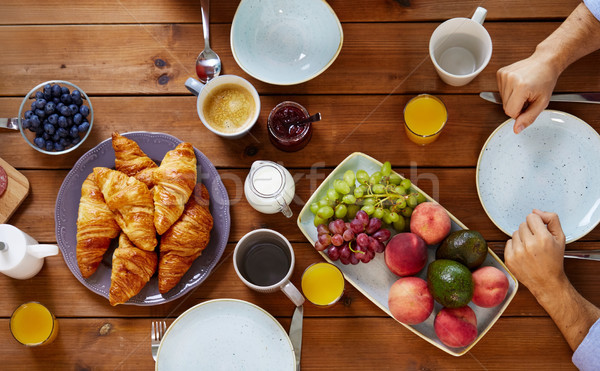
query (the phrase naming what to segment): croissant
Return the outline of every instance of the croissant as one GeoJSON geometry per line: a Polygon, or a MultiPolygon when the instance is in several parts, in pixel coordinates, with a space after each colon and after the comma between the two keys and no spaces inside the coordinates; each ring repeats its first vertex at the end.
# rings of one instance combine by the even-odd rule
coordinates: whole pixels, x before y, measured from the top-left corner
{"type": "Polygon", "coordinates": [[[179,218],[182,214],[185,206],[196,184],[197,176],[196,159],[193,147],[190,143],[181,143],[173,150],[166,153],[160,165],[153,173],[154,193],[154,204],[155,208],[154,223],[156,230],[160,235],[164,234],[179,218]]]}
{"type": "Polygon", "coordinates": [[[158,281],[159,293],[165,293],[172,289],[181,279],[191,266],[194,261],[202,252],[209,242],[210,232],[213,226],[213,219],[208,207],[209,203],[209,193],[204,185],[197,185],[194,194],[187,203],[181,218],[161,237],[158,281]]]}
{"type": "Polygon", "coordinates": [[[127,302],[132,297],[138,294],[150,279],[155,272],[157,267],[157,254],[153,251],[145,251],[140,249],[133,244],[123,232],[119,237],[119,246],[115,249],[112,260],[111,284],[109,292],[109,302],[113,306],[127,302]]]}
{"type": "Polygon", "coordinates": [[[119,235],[120,229],[115,219],[115,215],[110,210],[106,204],[103,196],[95,181],[94,173],[90,173],[82,184],[81,195],[78,212],[76,237],[77,241],[76,250],[76,256],[78,265],[83,277],[88,278],[96,271],[105,253],[109,247],[111,240],[119,235]]]}
{"type": "Polygon", "coordinates": [[[97,183],[101,190],[107,205],[115,215],[115,219],[120,227],[130,240],[138,247],[147,251],[153,251],[157,244],[156,232],[153,224],[154,208],[154,204],[152,198],[152,193],[145,184],[116,170],[100,167],[95,167],[94,172],[97,183]]]}
{"type": "Polygon", "coordinates": [[[135,141],[120,135],[118,132],[112,132],[112,145],[115,152],[115,166],[116,170],[120,171],[129,176],[132,176],[141,181],[151,189],[153,185],[152,180],[152,173],[157,167],[156,163],[143,152],[135,141]]]}

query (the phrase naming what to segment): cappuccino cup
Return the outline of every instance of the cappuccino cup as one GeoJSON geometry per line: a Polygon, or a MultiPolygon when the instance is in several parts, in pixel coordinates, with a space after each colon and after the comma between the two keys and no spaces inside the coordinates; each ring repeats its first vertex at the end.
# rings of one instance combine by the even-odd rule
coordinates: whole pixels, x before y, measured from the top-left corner
{"type": "Polygon", "coordinates": [[[219,136],[231,139],[237,139],[247,134],[256,122],[260,113],[260,99],[257,91],[249,82],[241,77],[233,75],[221,75],[204,84],[193,78],[188,78],[185,84],[189,91],[198,97],[196,106],[198,115],[205,127],[219,136]]]}

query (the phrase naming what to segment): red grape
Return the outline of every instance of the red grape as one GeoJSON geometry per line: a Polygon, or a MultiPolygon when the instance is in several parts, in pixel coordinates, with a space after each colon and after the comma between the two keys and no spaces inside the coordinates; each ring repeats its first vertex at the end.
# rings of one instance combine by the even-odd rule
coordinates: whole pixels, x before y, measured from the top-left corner
{"type": "Polygon", "coordinates": [[[331,235],[327,234],[322,234],[318,236],[318,242],[322,243],[321,244],[326,246],[331,244],[331,235]]]}
{"type": "Polygon", "coordinates": [[[349,259],[352,252],[349,248],[347,244],[344,244],[344,245],[340,247],[340,258],[349,259]]]}
{"type": "Polygon", "coordinates": [[[328,257],[333,261],[335,261],[339,259],[340,257],[340,251],[338,247],[334,246],[330,246],[327,251],[328,257]]]}
{"type": "Polygon", "coordinates": [[[351,228],[354,233],[357,234],[364,232],[365,227],[361,221],[355,218],[355,220],[354,218],[350,224],[350,226],[351,228]]]}
{"type": "Polygon", "coordinates": [[[368,225],[366,228],[366,233],[370,235],[374,234],[377,231],[382,227],[382,223],[380,219],[376,218],[371,218],[369,221],[368,225]]]}
{"type": "Polygon", "coordinates": [[[345,228],[345,222],[341,219],[337,219],[329,223],[329,229],[332,234],[340,234],[340,235],[344,232],[345,228]]]}
{"type": "Polygon", "coordinates": [[[318,251],[322,251],[326,249],[329,244],[326,245],[321,243],[322,242],[318,241],[315,244],[315,249],[318,251]]]}
{"type": "Polygon", "coordinates": [[[344,242],[343,238],[341,234],[336,234],[331,237],[331,243],[335,246],[341,246],[344,242]]]}
{"type": "Polygon", "coordinates": [[[391,236],[391,232],[387,229],[381,229],[372,234],[372,237],[383,243],[385,243],[391,236]]]}
{"type": "Polygon", "coordinates": [[[321,225],[317,226],[317,234],[320,235],[325,234],[329,234],[330,232],[328,228],[325,224],[319,224],[321,225]]]}
{"type": "Polygon", "coordinates": [[[368,225],[369,221],[369,217],[367,213],[363,210],[359,210],[361,211],[358,211],[355,217],[355,219],[359,220],[365,227],[368,225]]]}
{"type": "Polygon", "coordinates": [[[359,263],[359,259],[356,256],[356,254],[351,254],[350,259],[350,263],[353,265],[355,265],[359,263]]]}
{"type": "Polygon", "coordinates": [[[355,236],[352,230],[348,229],[344,231],[343,235],[343,239],[348,242],[353,240],[355,236]]]}

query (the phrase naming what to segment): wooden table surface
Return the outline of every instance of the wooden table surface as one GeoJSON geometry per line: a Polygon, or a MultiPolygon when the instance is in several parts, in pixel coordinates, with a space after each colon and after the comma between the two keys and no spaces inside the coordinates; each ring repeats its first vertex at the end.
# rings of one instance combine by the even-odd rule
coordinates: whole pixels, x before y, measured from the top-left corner
{"type": "MultiPolygon", "coordinates": [[[[162,131],[194,144],[216,165],[231,199],[232,226],[227,248],[212,275],[188,296],[162,305],[147,307],[124,305],[112,308],[107,300],[84,287],[70,272],[61,255],[48,258],[42,270],[35,278],[19,281],[0,275],[0,369],[153,369],[154,363],[150,353],[150,322],[165,317],[169,323],[193,305],[215,298],[244,299],[266,309],[287,329],[295,306],[282,293],[260,294],[250,290],[236,277],[231,256],[235,244],[246,232],[263,226],[283,233],[294,245],[297,261],[292,280],[298,287],[301,273],[311,263],[323,260],[298,230],[295,218],[260,214],[250,207],[243,196],[242,183],[253,161],[263,159],[278,161],[293,172],[298,197],[292,206],[295,216],[320,182],[347,155],[357,150],[393,164],[394,169],[410,178],[471,229],[479,230],[489,242],[503,243],[507,238],[487,217],[478,199],[475,181],[476,162],[483,144],[496,127],[507,119],[501,107],[479,99],[479,91],[496,91],[496,69],[530,55],[536,44],[552,32],[579,2],[574,0],[416,1],[406,9],[393,0],[329,1],[343,25],[345,43],[336,61],[321,75],[303,84],[279,87],[255,80],[242,71],[233,59],[229,39],[231,23],[239,1],[232,0],[214,1],[211,12],[211,44],[223,61],[223,73],[243,76],[253,83],[261,96],[262,111],[251,135],[238,140],[225,140],[212,134],[200,123],[195,108],[195,98],[188,93],[183,82],[194,73],[194,61],[203,45],[200,4],[197,0],[40,1],[26,0],[2,0],[0,10],[0,117],[16,117],[22,97],[36,84],[51,79],[69,80],[84,89],[93,101],[95,117],[92,133],[84,144],[74,152],[59,157],[44,155],[28,147],[16,131],[0,130],[0,156],[30,179],[31,193],[8,222],[44,243],[56,243],[54,215],[56,197],[63,180],[78,158],[115,131],[162,131]],[[438,77],[428,56],[428,38],[439,22],[451,17],[470,17],[478,5],[488,8],[486,24],[495,48],[489,66],[473,81],[463,88],[446,85],[438,77]],[[269,144],[265,119],[275,104],[288,99],[304,104],[310,112],[321,112],[324,120],[316,124],[312,140],[302,152],[284,153],[269,144]],[[402,109],[411,96],[427,92],[441,97],[449,110],[449,121],[438,141],[423,148],[409,141],[403,131],[402,109]],[[61,330],[54,344],[30,350],[18,344],[9,333],[8,320],[16,306],[31,299],[48,305],[58,318],[61,330]]],[[[464,369],[572,369],[571,350],[547,314],[523,285],[501,318],[472,350],[462,357],[452,357],[416,336],[387,315],[349,284],[344,301],[327,310],[305,304],[302,357],[302,369],[464,369]]],[[[567,92],[600,91],[597,52],[571,65],[559,80],[555,91],[567,92]]],[[[596,305],[600,305],[600,287],[597,283],[597,262],[566,261],[566,272],[576,288],[596,305]]],[[[572,113],[600,130],[598,106],[561,103],[549,107],[572,113]]],[[[598,228],[579,241],[569,245],[569,249],[596,248],[600,235],[598,228]]]]}

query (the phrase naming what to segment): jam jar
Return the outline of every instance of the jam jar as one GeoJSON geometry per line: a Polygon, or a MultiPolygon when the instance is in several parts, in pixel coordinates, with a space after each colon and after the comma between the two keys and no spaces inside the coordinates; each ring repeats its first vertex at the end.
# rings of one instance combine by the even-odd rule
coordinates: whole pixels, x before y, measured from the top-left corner
{"type": "Polygon", "coordinates": [[[277,105],[270,113],[267,124],[269,133],[270,140],[274,146],[281,150],[289,152],[297,151],[305,147],[312,137],[312,123],[308,122],[307,123],[297,124],[297,122],[310,116],[304,107],[297,103],[290,101],[284,101],[277,105]]]}

